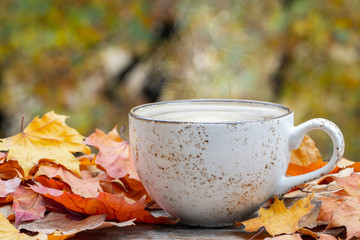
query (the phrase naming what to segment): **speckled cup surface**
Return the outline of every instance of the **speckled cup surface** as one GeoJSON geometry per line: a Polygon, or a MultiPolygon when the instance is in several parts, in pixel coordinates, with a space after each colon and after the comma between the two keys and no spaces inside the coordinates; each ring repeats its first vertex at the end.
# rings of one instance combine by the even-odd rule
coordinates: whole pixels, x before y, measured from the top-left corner
{"type": "Polygon", "coordinates": [[[330,172],[341,158],[344,151],[344,140],[341,132],[335,124],[325,119],[312,119],[294,127],[294,113],[290,108],[273,103],[243,100],[213,100],[184,100],[154,103],[139,106],[132,109],[129,115],[129,131],[132,154],[140,179],[149,193],[160,206],[185,224],[196,226],[209,227],[231,226],[237,221],[243,220],[258,209],[260,205],[275,195],[281,196],[292,188],[330,172]],[[289,162],[291,150],[298,148],[305,134],[312,129],[322,129],[332,138],[334,148],[333,154],[328,164],[318,170],[299,176],[289,177],[285,175],[289,162]]]}

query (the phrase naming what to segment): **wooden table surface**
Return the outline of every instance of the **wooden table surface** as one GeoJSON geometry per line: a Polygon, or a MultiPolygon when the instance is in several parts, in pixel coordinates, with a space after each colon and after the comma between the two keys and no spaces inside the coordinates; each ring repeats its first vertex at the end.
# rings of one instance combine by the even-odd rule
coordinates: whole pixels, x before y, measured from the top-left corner
{"type": "MultiPolygon", "coordinates": [[[[92,230],[81,232],[69,239],[74,240],[115,240],[124,239],[128,240],[133,239],[180,239],[184,240],[189,239],[201,240],[210,239],[237,239],[239,240],[252,238],[257,233],[250,233],[243,231],[241,227],[211,228],[201,228],[188,226],[180,223],[173,225],[155,224],[147,224],[137,223],[133,226],[123,227],[114,227],[92,230]]],[[[262,239],[271,236],[264,231],[255,237],[256,240],[262,239]]],[[[156,210],[151,213],[156,216],[160,216],[169,215],[164,211],[160,210],[156,210]]]]}
{"type": "MultiPolygon", "coordinates": [[[[184,240],[189,239],[201,240],[210,239],[249,239],[255,235],[255,233],[247,233],[241,230],[240,227],[222,228],[199,228],[189,227],[182,224],[170,225],[137,224],[134,226],[130,226],[121,228],[117,227],[108,228],[81,232],[69,239],[76,240],[115,240],[124,239],[128,240],[133,239],[180,239],[184,240]]],[[[252,239],[263,239],[270,236],[267,233],[263,232],[252,239]]]]}

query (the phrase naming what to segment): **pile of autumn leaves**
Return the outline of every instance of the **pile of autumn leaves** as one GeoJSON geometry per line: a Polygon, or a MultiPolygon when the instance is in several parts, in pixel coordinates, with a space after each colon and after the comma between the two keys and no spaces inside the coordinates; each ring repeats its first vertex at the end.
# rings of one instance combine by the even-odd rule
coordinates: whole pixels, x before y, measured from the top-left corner
{"type": "MultiPolygon", "coordinates": [[[[266,230],[266,232],[272,236],[264,239],[282,240],[315,239],[327,240],[346,239],[360,239],[360,173],[360,163],[342,159],[334,170],[327,175],[290,191],[284,196],[282,202],[276,198],[270,206],[264,206],[259,210],[258,217],[236,224],[238,225],[245,226],[245,230],[251,232],[266,230]]],[[[286,175],[294,176],[313,171],[325,165],[320,156],[319,152],[314,143],[307,135],[298,150],[293,151],[291,161],[286,175]]]]}
{"type": "Polygon", "coordinates": [[[0,140],[0,162],[0,239],[67,239],[82,230],[113,226],[125,226],[132,225],[136,222],[155,223],[175,223],[166,217],[154,217],[145,208],[153,202],[146,192],[137,175],[130,156],[129,143],[121,138],[115,128],[107,134],[98,130],[85,139],[74,129],[65,124],[66,117],[50,111],[40,119],[36,117],[20,134],[0,140]],[[89,146],[93,146],[98,151],[96,155],[92,154],[89,146]],[[9,222],[14,220],[14,225],[9,222]],[[32,233],[30,235],[22,232],[32,233]]]}
{"type": "MultiPolygon", "coordinates": [[[[59,240],[68,238],[81,231],[112,226],[122,227],[132,225],[136,222],[173,224],[177,222],[165,217],[154,217],[146,208],[154,202],[146,192],[137,175],[132,161],[128,142],[122,139],[115,128],[107,134],[98,130],[85,139],[74,129],[65,124],[66,117],[50,111],[41,118],[36,117],[28,126],[17,135],[0,140],[0,239],[46,239],[59,240]]],[[[295,189],[286,194],[282,201],[275,198],[274,202],[260,209],[257,217],[238,224],[250,232],[263,231],[271,235],[268,239],[301,239],[307,237],[318,239],[335,239],[340,236],[360,238],[360,176],[356,172],[360,171],[360,164],[342,159],[340,164],[331,174],[295,189]]],[[[299,149],[293,152],[287,175],[297,175],[312,171],[326,164],[322,161],[313,141],[307,136],[299,149]]]]}

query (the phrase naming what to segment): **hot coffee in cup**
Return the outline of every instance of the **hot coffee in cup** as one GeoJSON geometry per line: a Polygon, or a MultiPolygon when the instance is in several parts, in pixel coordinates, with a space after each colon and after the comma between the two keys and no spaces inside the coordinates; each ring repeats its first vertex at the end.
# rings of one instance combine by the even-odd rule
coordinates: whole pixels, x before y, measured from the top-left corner
{"type": "Polygon", "coordinates": [[[262,203],[275,195],[282,195],[292,188],[330,172],[343,155],[344,149],[344,140],[341,132],[335,124],[325,119],[313,119],[294,127],[294,112],[289,108],[279,104],[264,102],[240,100],[184,100],[154,103],[143,105],[133,108],[130,112],[130,142],[134,161],[139,175],[145,187],[158,204],[175,217],[179,217],[182,222],[190,225],[210,227],[228,226],[244,219],[258,209],[262,203]],[[312,129],[322,129],[332,138],[334,149],[333,154],[328,164],[318,170],[302,175],[294,177],[285,176],[289,162],[291,150],[298,148],[305,134],[312,129]]]}

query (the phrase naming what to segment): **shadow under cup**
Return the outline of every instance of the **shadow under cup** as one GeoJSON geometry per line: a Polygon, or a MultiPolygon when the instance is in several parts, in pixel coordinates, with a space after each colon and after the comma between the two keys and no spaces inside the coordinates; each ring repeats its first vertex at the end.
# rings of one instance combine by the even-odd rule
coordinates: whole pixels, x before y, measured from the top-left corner
{"type": "MultiPolygon", "coordinates": [[[[129,118],[130,143],[134,161],[140,178],[146,189],[159,205],[182,222],[193,226],[214,227],[234,225],[235,221],[240,221],[256,211],[261,205],[275,194],[282,195],[292,187],[319,176],[320,172],[304,178],[290,178],[285,176],[290,157],[291,148],[297,148],[306,132],[312,129],[321,127],[311,125],[294,131],[297,127],[293,126],[293,111],[285,106],[273,103],[242,100],[183,100],[179,101],[162,102],[143,105],[134,108],[130,111],[129,118]]],[[[324,172],[332,169],[323,169],[324,172]]]]}

